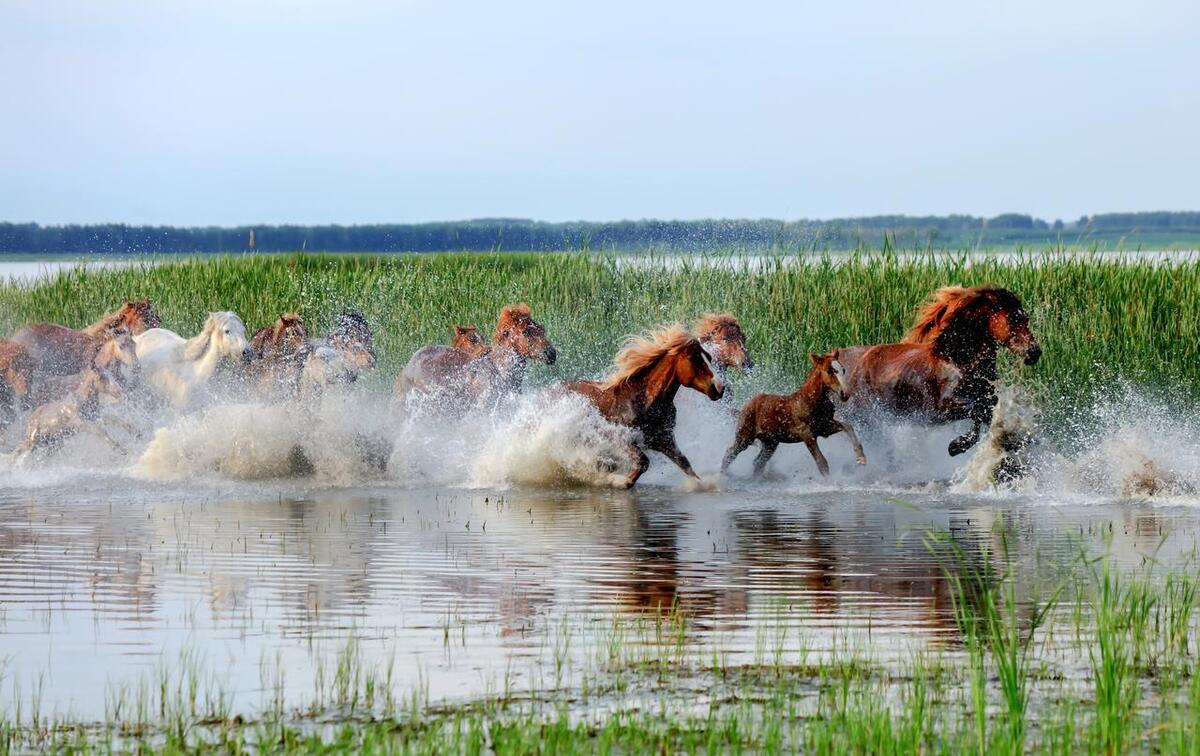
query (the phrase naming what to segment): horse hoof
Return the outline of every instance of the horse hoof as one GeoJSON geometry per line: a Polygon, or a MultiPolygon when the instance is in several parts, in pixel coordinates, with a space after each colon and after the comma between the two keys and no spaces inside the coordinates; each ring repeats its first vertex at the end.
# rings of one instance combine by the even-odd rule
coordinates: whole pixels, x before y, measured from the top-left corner
{"type": "Polygon", "coordinates": [[[973,444],[961,439],[956,439],[948,445],[948,452],[950,456],[957,456],[968,450],[973,444]]]}
{"type": "Polygon", "coordinates": [[[867,464],[867,460],[863,457],[860,457],[856,459],[856,464],[860,466],[864,466],[867,464]]]}

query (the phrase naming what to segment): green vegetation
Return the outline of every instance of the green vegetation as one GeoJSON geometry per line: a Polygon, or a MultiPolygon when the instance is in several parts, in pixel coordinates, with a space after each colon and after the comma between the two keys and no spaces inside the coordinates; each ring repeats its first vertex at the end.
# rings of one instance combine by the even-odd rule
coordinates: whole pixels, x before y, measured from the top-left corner
{"type": "Polygon", "coordinates": [[[80,327],[129,297],[150,296],[167,326],[186,334],[197,332],[208,310],[233,309],[254,329],[271,322],[283,311],[298,310],[315,333],[323,332],[342,306],[360,307],[375,326],[381,362],[373,380],[386,385],[418,346],[448,341],[451,323],[475,322],[487,331],[503,303],[529,301],[559,348],[559,366],[533,369],[534,381],[603,371],[624,335],[676,319],[689,323],[704,311],[730,311],[741,319],[760,369],[751,380],[755,389],[791,386],[807,372],[807,353],[846,345],[894,341],[903,335],[921,301],[939,285],[992,282],[1012,288],[1023,298],[1046,354],[1039,366],[1018,369],[1007,358],[1008,378],[1035,388],[1051,407],[1068,404],[1096,383],[1107,386],[1119,378],[1194,392],[1200,385],[1200,263],[1159,264],[1092,255],[1029,254],[1007,257],[903,255],[886,250],[869,254],[798,256],[618,257],[593,254],[455,254],[420,256],[345,256],[311,255],[205,258],[116,269],[66,272],[46,282],[0,286],[0,330],[10,332],[25,322],[43,319],[80,327]]]}
{"type": "Polygon", "coordinates": [[[1196,596],[1200,575],[1192,568],[1161,572],[1152,565],[1125,572],[1108,557],[1093,559],[1085,555],[1057,570],[1063,578],[1049,586],[1032,580],[1009,555],[1005,533],[996,533],[997,549],[961,547],[942,532],[927,541],[943,557],[960,637],[914,652],[847,638],[822,647],[810,646],[802,611],[783,606],[759,633],[754,650],[723,648],[719,634],[695,634],[685,613],[672,611],[594,622],[572,620],[546,630],[545,665],[530,672],[527,687],[507,679],[492,695],[450,704],[432,702],[424,688],[396,690],[389,665],[368,665],[352,641],[338,655],[333,669],[318,671],[314,690],[288,701],[281,669],[260,665],[262,703],[253,712],[234,712],[228,696],[194,657],[186,656],[138,683],[109,691],[104,721],[84,722],[45,716],[35,690],[2,716],[0,751],[26,750],[304,753],[346,749],[424,753],[722,752],[933,753],[1195,753],[1200,746],[1200,676],[1186,638],[1198,630],[1196,596]],[[566,649],[588,648],[581,660],[566,649]]]}

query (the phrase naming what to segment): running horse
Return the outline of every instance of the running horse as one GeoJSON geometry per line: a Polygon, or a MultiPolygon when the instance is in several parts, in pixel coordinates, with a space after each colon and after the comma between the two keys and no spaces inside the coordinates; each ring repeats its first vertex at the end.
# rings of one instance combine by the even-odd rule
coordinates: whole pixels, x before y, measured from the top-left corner
{"type": "Polygon", "coordinates": [[[567,390],[581,395],[593,404],[604,418],[613,423],[626,426],[640,432],[641,438],[629,449],[636,465],[624,483],[626,488],[632,487],[650,465],[644,449],[661,452],[691,478],[700,479],[687,458],[678,448],[674,435],[676,418],[675,397],[680,386],[694,389],[716,402],[724,395],[724,383],[715,368],[710,354],[696,337],[679,326],[668,326],[646,337],[633,339],[616,355],[614,373],[603,381],[577,381],[564,384],[567,390]]]}
{"type": "Polygon", "coordinates": [[[150,329],[159,327],[161,323],[148,298],[135,301],[127,301],[119,308],[84,329],[77,330],[46,322],[30,324],[17,332],[11,339],[27,348],[36,373],[43,375],[71,375],[89,368],[98,351],[110,338],[123,331],[135,337],[150,329]]]}
{"type": "Polygon", "coordinates": [[[499,314],[491,348],[477,354],[452,346],[434,345],[423,347],[413,355],[395,382],[394,395],[401,399],[413,392],[440,395],[446,408],[467,406],[477,403],[486,396],[519,392],[523,384],[529,360],[539,360],[550,366],[555,363],[557,354],[542,325],[532,318],[529,305],[523,303],[504,307],[499,314]]]}
{"type": "Polygon", "coordinates": [[[970,430],[951,441],[947,450],[952,457],[965,452],[977,442],[983,428],[990,424],[996,401],[997,360],[999,348],[1006,348],[1031,366],[1038,361],[1043,351],[1029,327],[1029,318],[1017,296],[1007,289],[989,285],[966,288],[954,286],[939,289],[921,311],[916,322],[901,343],[843,348],[838,351],[839,359],[850,372],[849,385],[851,401],[856,407],[877,407],[902,416],[912,417],[935,425],[967,419],[974,423],[970,430]]]}
{"type": "Polygon", "coordinates": [[[254,333],[250,340],[241,369],[241,376],[259,395],[269,395],[278,391],[293,392],[299,377],[302,360],[299,355],[308,343],[308,333],[299,313],[283,313],[273,325],[263,327],[254,333]]]}

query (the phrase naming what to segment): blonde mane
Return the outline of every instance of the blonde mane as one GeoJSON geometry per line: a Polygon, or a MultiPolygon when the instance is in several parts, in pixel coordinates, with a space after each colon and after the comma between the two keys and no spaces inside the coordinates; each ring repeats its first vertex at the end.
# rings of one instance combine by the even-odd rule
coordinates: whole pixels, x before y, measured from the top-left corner
{"type": "Polygon", "coordinates": [[[653,365],[666,356],[677,354],[692,343],[698,343],[696,338],[679,324],[672,324],[654,332],[629,338],[614,359],[614,372],[603,381],[603,388],[610,389],[622,384],[653,365]]]}
{"type": "Polygon", "coordinates": [[[740,328],[740,324],[735,316],[728,313],[706,313],[697,320],[694,327],[694,332],[697,337],[701,338],[711,335],[722,327],[731,326],[740,328]]]}
{"type": "Polygon", "coordinates": [[[999,289],[991,285],[971,287],[949,286],[940,288],[920,310],[916,321],[904,338],[904,342],[922,344],[934,342],[960,315],[963,311],[984,296],[999,289]]]}

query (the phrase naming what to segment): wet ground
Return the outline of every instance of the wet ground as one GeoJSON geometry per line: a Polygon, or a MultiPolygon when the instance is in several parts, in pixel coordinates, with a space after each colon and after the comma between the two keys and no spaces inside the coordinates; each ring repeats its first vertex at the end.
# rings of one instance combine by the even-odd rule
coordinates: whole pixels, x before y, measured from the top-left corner
{"type": "Polygon", "coordinates": [[[688,643],[718,639],[735,653],[751,654],[759,630],[786,610],[816,647],[855,638],[902,655],[927,644],[954,643],[956,632],[946,578],[924,540],[929,529],[951,533],[974,559],[999,548],[998,523],[1011,529],[1017,563],[1034,577],[1110,540],[1113,555],[1130,568],[1150,558],[1180,564],[1195,551],[1200,511],[1181,503],[1058,500],[1044,495],[925,493],[915,489],[835,488],[807,491],[761,483],[719,492],[683,493],[673,486],[653,485],[630,492],[583,489],[374,488],[303,490],[283,484],[163,485],[93,475],[35,487],[0,487],[0,700],[7,706],[37,695],[44,711],[100,718],[115,689],[153,678],[160,669],[195,663],[242,708],[259,706],[273,683],[301,696],[330,671],[351,638],[370,665],[391,665],[396,689],[426,688],[433,699],[461,700],[495,691],[510,677],[542,674],[551,645],[572,659],[583,659],[617,617],[634,618],[676,609],[687,617],[688,643]],[[565,649],[557,640],[566,628],[590,628],[565,649]]]}

